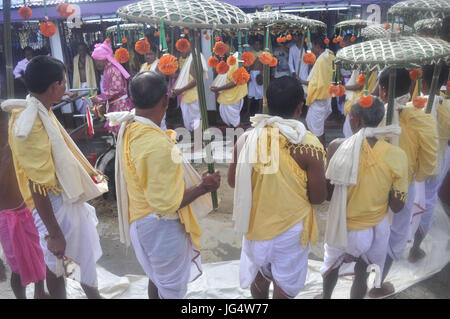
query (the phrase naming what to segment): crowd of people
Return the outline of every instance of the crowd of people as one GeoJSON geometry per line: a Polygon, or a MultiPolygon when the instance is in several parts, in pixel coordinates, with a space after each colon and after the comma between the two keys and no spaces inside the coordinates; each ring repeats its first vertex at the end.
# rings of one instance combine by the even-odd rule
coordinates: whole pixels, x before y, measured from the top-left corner
{"type": "MultiPolygon", "coordinates": [[[[412,263],[427,256],[420,246],[431,226],[439,188],[449,169],[450,100],[438,90],[447,82],[448,66],[444,65],[436,91],[431,91],[433,65],[422,66],[421,91],[428,96],[435,96],[432,111],[429,115],[411,103],[416,83],[407,69],[396,69],[394,122],[386,126],[386,109],[390,68],[367,74],[372,103],[361,105],[359,98],[363,93],[363,86],[356,83],[357,70],[343,70],[342,74],[347,91],[346,99],[338,101],[345,118],[342,138],[325,144],[325,121],[331,112],[331,97],[328,91],[335,57],[318,34],[311,37],[311,50],[317,58],[312,67],[300,60],[301,36],[294,35],[290,46],[282,44],[272,49],[278,60],[266,93],[268,114],[262,114],[262,64],[257,60],[249,69],[250,83],[237,85],[231,76],[238,66],[231,66],[220,85],[209,87],[217,96],[220,117],[228,126],[237,127],[241,124],[240,116],[246,95],[253,129],[240,136],[235,145],[227,176],[227,183],[234,188],[233,217],[236,231],[243,234],[240,268],[241,288],[250,288],[253,298],[269,298],[269,285],[273,283],[273,298],[295,298],[304,286],[308,269],[308,255],[319,234],[313,205],[329,200],[323,269],[323,293],[317,298],[331,298],[342,264],[355,263],[351,298],[382,297],[395,292],[395,287],[385,280],[394,262],[402,258],[412,232],[415,240],[407,258],[412,263]],[[368,265],[378,265],[383,283],[367,292],[368,265]],[[425,193],[422,214],[414,214],[415,203],[420,192],[425,193]],[[298,119],[307,105],[306,126],[298,119]],[[412,223],[413,218],[420,218],[420,222],[412,223]]],[[[187,130],[196,130],[202,121],[191,53],[187,51],[179,56],[180,71],[167,78],[158,69],[158,53],[154,49],[146,54],[139,73],[132,76],[114,57],[110,41],[97,44],[90,55],[85,44],[78,45],[78,55],[74,57],[73,88],[97,88],[94,67],[102,74],[99,94],[92,98],[100,113],[106,117],[106,127],[116,135],[116,194],[121,241],[135,250],[138,261],[149,278],[148,298],[184,298],[189,282],[201,276],[200,243],[202,232],[198,219],[212,210],[210,193],[217,190],[222,182],[219,172],[198,174],[177,148],[173,132],[166,129],[165,119],[170,99],[177,97],[187,130]]],[[[15,72],[24,82],[29,92],[25,100],[8,100],[2,103],[0,115],[0,175],[3,182],[0,186],[0,240],[12,273],[11,286],[17,298],[25,298],[25,286],[35,282],[35,298],[46,297],[44,279],[51,298],[66,298],[64,266],[70,260],[80,266],[80,283],[88,298],[100,298],[95,264],[102,254],[94,207],[86,203],[107,191],[103,173],[92,167],[51,111],[51,107],[62,100],[66,92],[67,69],[63,63],[51,56],[39,55],[20,62],[15,72]]],[[[258,57],[263,48],[261,39],[256,38],[251,41],[253,54],[258,57]]],[[[203,72],[207,72],[207,62],[201,56],[203,72]]],[[[86,108],[80,101],[79,110],[86,108]]]]}

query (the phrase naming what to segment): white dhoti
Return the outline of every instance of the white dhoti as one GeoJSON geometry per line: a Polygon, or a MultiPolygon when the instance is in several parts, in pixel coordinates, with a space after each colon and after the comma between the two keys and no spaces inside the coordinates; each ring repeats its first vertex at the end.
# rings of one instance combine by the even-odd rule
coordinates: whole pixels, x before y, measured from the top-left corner
{"type": "Polygon", "coordinates": [[[325,244],[324,259],[324,264],[321,270],[321,273],[323,277],[327,276],[330,271],[341,266],[344,263],[355,262],[357,258],[362,258],[366,264],[378,264],[382,273],[388,249],[388,243],[390,231],[389,219],[387,215],[381,222],[373,227],[366,229],[357,231],[353,230],[349,230],[347,233],[348,246],[344,249],[335,247],[325,244]]]}
{"type": "Polygon", "coordinates": [[[242,248],[240,262],[240,284],[241,288],[246,289],[251,285],[259,270],[267,280],[273,280],[281,289],[286,296],[293,298],[298,294],[303,287],[306,279],[308,264],[308,255],[310,251],[310,246],[304,249],[300,241],[303,228],[303,220],[280,235],[270,240],[262,241],[254,241],[243,238],[242,248]]]}
{"type": "Polygon", "coordinates": [[[394,260],[398,260],[401,258],[405,248],[409,239],[410,230],[411,224],[411,219],[413,210],[415,195],[415,184],[411,183],[408,188],[407,200],[406,201],[404,207],[401,211],[396,213],[392,213],[392,221],[391,230],[389,238],[389,243],[388,252],[390,256],[394,260]]]}
{"type": "Polygon", "coordinates": [[[250,73],[251,80],[248,84],[248,97],[251,98],[258,100],[263,99],[263,85],[258,85],[256,80],[257,76],[262,72],[258,70],[251,70],[250,73]]]}
{"type": "Polygon", "coordinates": [[[138,260],[148,277],[158,289],[159,297],[163,299],[180,299],[184,297],[187,291],[187,284],[196,279],[202,274],[200,251],[195,248],[188,233],[186,233],[184,226],[179,219],[158,219],[156,215],[151,214],[134,222],[130,225],[130,237],[138,260]]]}
{"type": "Polygon", "coordinates": [[[345,138],[347,138],[353,135],[353,133],[350,124],[350,116],[348,113],[345,117],[345,120],[343,126],[343,133],[345,138]]]}
{"type": "MultiPolygon", "coordinates": [[[[75,101],[75,105],[77,110],[80,114],[85,114],[86,112],[86,106],[87,102],[82,99],[79,99],[75,101]]],[[[80,84],[80,88],[88,88],[88,84],[87,82],[83,82],[80,84]]],[[[87,91],[82,91],[79,93],[84,93],[87,91]]]]}
{"type": "Polygon", "coordinates": [[[306,117],[306,121],[308,128],[314,135],[318,137],[324,135],[324,125],[325,121],[332,112],[331,102],[331,98],[324,100],[316,100],[309,106],[308,111],[306,117]]]}
{"type": "MultiPolygon", "coordinates": [[[[99,236],[96,227],[98,223],[94,207],[86,203],[76,204],[72,204],[63,202],[62,196],[56,196],[50,193],[49,196],[56,219],[66,240],[66,246],[65,255],[80,266],[80,282],[91,287],[98,287],[96,265],[97,260],[101,257],[102,253],[99,236]]],[[[47,266],[53,273],[56,273],[56,265],[57,259],[55,255],[48,250],[45,238],[48,232],[36,209],[32,212],[40,237],[40,243],[44,253],[44,259],[47,266]]]]}
{"type": "Polygon", "coordinates": [[[185,128],[189,130],[189,131],[193,131],[200,125],[201,117],[200,108],[198,102],[198,101],[189,104],[182,101],[181,100],[180,108],[181,108],[183,120],[185,128]]]}
{"type": "Polygon", "coordinates": [[[236,103],[227,105],[228,104],[220,104],[219,109],[220,115],[225,124],[229,126],[237,127],[240,123],[240,113],[242,109],[243,105],[243,98],[236,103]]]}

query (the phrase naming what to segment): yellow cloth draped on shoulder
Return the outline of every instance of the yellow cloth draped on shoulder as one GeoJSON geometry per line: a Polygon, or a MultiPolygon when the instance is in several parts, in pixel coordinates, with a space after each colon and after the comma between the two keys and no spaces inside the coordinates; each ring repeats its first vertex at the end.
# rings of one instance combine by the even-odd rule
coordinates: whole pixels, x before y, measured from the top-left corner
{"type": "MultiPolygon", "coordinates": [[[[237,85],[233,88],[226,90],[222,91],[219,95],[217,99],[218,103],[220,104],[229,105],[234,104],[241,100],[243,98],[248,94],[248,88],[247,84],[243,84],[241,85],[237,85]]],[[[238,69],[238,65],[237,63],[234,65],[230,66],[229,70],[227,73],[227,83],[233,82],[233,78],[232,76],[234,72],[238,69]]]]}
{"type": "Polygon", "coordinates": [[[308,85],[308,94],[307,98],[306,105],[309,106],[316,100],[325,100],[331,97],[328,92],[328,89],[331,84],[332,67],[332,63],[335,58],[334,54],[330,50],[326,49],[317,59],[308,77],[309,84],[308,85]]]}
{"type": "MultiPolygon", "coordinates": [[[[346,100],[344,108],[344,115],[347,115],[351,108],[354,103],[356,103],[359,98],[360,97],[364,94],[365,88],[364,86],[361,90],[357,91],[354,92],[353,97],[352,99],[346,100]]],[[[375,87],[377,83],[377,73],[376,71],[372,71],[369,77],[368,84],[368,93],[371,94],[375,88],[375,87]]]]}
{"type": "MultiPolygon", "coordinates": [[[[97,84],[95,70],[93,60],[89,55],[86,55],[85,69],[86,71],[86,81],[89,88],[97,88],[97,84]]],[[[79,61],[79,55],[74,56],[73,65],[74,67],[73,72],[73,88],[76,89],[81,88],[81,83],[80,79],[78,63],[79,61]]]]}

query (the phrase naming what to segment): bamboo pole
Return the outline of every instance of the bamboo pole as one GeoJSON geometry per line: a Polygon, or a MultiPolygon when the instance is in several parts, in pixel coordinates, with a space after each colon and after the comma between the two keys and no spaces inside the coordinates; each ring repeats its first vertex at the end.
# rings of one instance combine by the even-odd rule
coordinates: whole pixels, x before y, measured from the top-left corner
{"type": "MultiPolygon", "coordinates": [[[[214,164],[212,155],[211,142],[211,135],[203,134],[209,127],[207,109],[203,75],[203,67],[201,58],[201,54],[199,48],[197,40],[197,30],[191,30],[192,34],[193,43],[191,51],[192,56],[194,65],[194,69],[197,86],[198,98],[199,105],[201,113],[202,130],[203,140],[205,145],[206,155],[206,159],[208,167],[208,173],[214,173],[214,164]]],[[[213,207],[215,211],[218,209],[218,204],[217,191],[211,192],[213,207]]]]}
{"type": "Polygon", "coordinates": [[[396,69],[392,69],[389,74],[389,78],[388,99],[388,104],[386,118],[386,126],[392,124],[393,115],[394,111],[395,89],[396,75],[396,69]]]}
{"type": "MultiPolygon", "coordinates": [[[[268,114],[268,109],[266,93],[269,84],[270,78],[270,69],[269,65],[263,65],[263,114],[268,114]]],[[[266,29],[265,38],[265,52],[269,52],[269,40],[270,36],[269,32],[269,28],[267,25],[266,29]]]]}
{"type": "Polygon", "coordinates": [[[435,64],[432,80],[431,86],[427,103],[426,111],[424,111],[428,114],[431,113],[434,100],[437,89],[439,79],[442,68],[442,62],[440,63],[435,64]]]}
{"type": "Polygon", "coordinates": [[[300,72],[303,55],[303,51],[304,45],[305,40],[306,32],[302,34],[302,38],[301,42],[300,51],[299,62],[299,66],[297,72],[297,76],[301,77],[300,76],[300,72]]]}
{"type": "Polygon", "coordinates": [[[12,52],[11,37],[11,17],[10,12],[11,0],[4,0],[3,5],[4,33],[5,60],[6,66],[6,76],[7,94],[7,98],[14,98],[14,89],[13,66],[12,52]]]}

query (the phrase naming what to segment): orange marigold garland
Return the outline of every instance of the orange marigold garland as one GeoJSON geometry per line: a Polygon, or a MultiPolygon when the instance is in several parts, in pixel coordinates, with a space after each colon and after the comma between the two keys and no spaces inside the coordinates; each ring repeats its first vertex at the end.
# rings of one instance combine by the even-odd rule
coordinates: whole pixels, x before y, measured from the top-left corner
{"type": "Polygon", "coordinates": [[[337,41],[340,42],[343,40],[343,37],[339,35],[337,38],[337,41]]]}
{"type": "Polygon", "coordinates": [[[340,92],[340,90],[338,86],[333,84],[328,88],[328,92],[331,97],[337,97],[340,92]]]}
{"type": "Polygon", "coordinates": [[[338,85],[339,92],[337,96],[340,97],[344,95],[346,90],[345,91],[345,86],[343,85],[338,85]]]}
{"type": "Polygon", "coordinates": [[[151,47],[146,37],[144,39],[140,39],[140,40],[136,42],[135,47],[135,51],[142,55],[144,55],[150,51],[151,47]]]}
{"type": "Polygon", "coordinates": [[[190,44],[188,40],[186,39],[180,38],[176,43],[176,49],[180,52],[187,52],[190,48],[190,44]]]}
{"type": "Polygon", "coordinates": [[[56,6],[56,10],[59,15],[63,18],[67,18],[75,12],[75,8],[71,5],[66,3],[60,3],[56,6]]]}
{"type": "Polygon", "coordinates": [[[114,55],[115,60],[122,64],[128,62],[129,58],[129,52],[124,48],[120,48],[118,49],[117,49],[114,55]]]}
{"type": "Polygon", "coordinates": [[[53,36],[56,32],[56,27],[52,22],[46,21],[48,22],[42,22],[40,25],[40,30],[43,35],[47,37],[49,37],[53,36]]]}
{"type": "Polygon", "coordinates": [[[32,9],[27,6],[23,6],[25,7],[21,7],[18,11],[19,15],[24,19],[29,19],[32,15],[32,9]]]}
{"type": "Polygon", "coordinates": [[[239,68],[232,74],[233,80],[234,81],[236,85],[242,85],[248,83],[249,79],[250,81],[250,76],[246,69],[244,67],[240,67],[242,68],[239,68]]]}
{"type": "Polygon", "coordinates": [[[213,47],[213,52],[217,55],[221,57],[223,57],[227,51],[228,47],[224,42],[220,41],[218,41],[217,43],[216,41],[214,48],[213,47]]]}
{"type": "Polygon", "coordinates": [[[316,56],[311,52],[306,53],[303,57],[303,62],[307,64],[312,65],[314,64],[316,60],[316,56]]]}
{"type": "Polygon", "coordinates": [[[237,59],[233,56],[229,56],[227,59],[226,63],[230,66],[232,66],[236,64],[237,63],[237,59]]]}
{"type": "Polygon", "coordinates": [[[342,41],[339,43],[340,47],[344,47],[345,45],[346,44],[342,41]]]}
{"type": "Polygon", "coordinates": [[[415,108],[421,109],[425,107],[425,103],[426,104],[428,99],[424,97],[415,97],[413,100],[413,104],[415,108]]]}
{"type": "Polygon", "coordinates": [[[162,56],[159,60],[158,65],[158,69],[165,75],[170,75],[174,73],[178,70],[178,62],[176,57],[170,54],[167,54],[162,56]]]}
{"type": "Polygon", "coordinates": [[[127,39],[126,38],[122,38],[121,41],[124,45],[125,44],[127,43],[127,39]]]}
{"type": "Polygon", "coordinates": [[[353,34],[351,38],[350,39],[350,40],[352,43],[356,41],[356,38],[353,34]]]}
{"type": "Polygon", "coordinates": [[[217,64],[216,69],[217,73],[220,74],[226,74],[228,72],[229,68],[228,64],[223,61],[221,61],[221,62],[217,64]]]}
{"type": "Polygon", "coordinates": [[[245,67],[249,67],[253,64],[255,60],[255,56],[250,52],[244,52],[241,57],[243,61],[242,65],[245,67]]]}
{"type": "Polygon", "coordinates": [[[183,33],[186,35],[190,34],[188,33],[190,32],[186,29],[184,29],[183,33]]]}
{"type": "Polygon", "coordinates": [[[364,86],[366,82],[366,78],[367,79],[365,74],[360,74],[357,79],[356,83],[359,85],[364,86]]]}
{"type": "Polygon", "coordinates": [[[421,69],[414,69],[409,72],[410,79],[413,81],[417,81],[419,74],[422,78],[422,73],[421,69]]]}
{"type": "Polygon", "coordinates": [[[330,42],[331,41],[327,38],[326,39],[325,37],[324,42],[327,46],[330,42]]]}
{"type": "Polygon", "coordinates": [[[208,35],[206,35],[205,38],[206,40],[210,40],[210,36],[208,35]]]}
{"type": "Polygon", "coordinates": [[[373,99],[371,95],[366,96],[364,95],[360,97],[358,101],[359,105],[365,108],[367,108],[371,107],[373,103],[373,99]]]}
{"type": "Polygon", "coordinates": [[[259,60],[260,60],[262,64],[267,65],[269,65],[272,61],[272,55],[268,52],[263,52],[263,53],[259,55],[259,60]]]}
{"type": "Polygon", "coordinates": [[[281,37],[277,37],[276,41],[278,42],[276,43],[282,43],[282,41],[281,37]]]}
{"type": "Polygon", "coordinates": [[[336,43],[335,44],[339,42],[336,37],[335,38],[334,37],[332,41],[334,42],[332,43],[336,43]]]}
{"type": "Polygon", "coordinates": [[[278,62],[278,59],[275,57],[273,57],[271,63],[269,65],[270,67],[274,67],[277,66],[278,62]]]}
{"type": "Polygon", "coordinates": [[[210,57],[207,62],[208,62],[208,64],[211,68],[215,68],[219,63],[219,61],[217,57],[210,57]]]}
{"type": "Polygon", "coordinates": [[[288,41],[291,41],[292,39],[292,35],[288,34],[286,37],[287,42],[288,41]]]}

